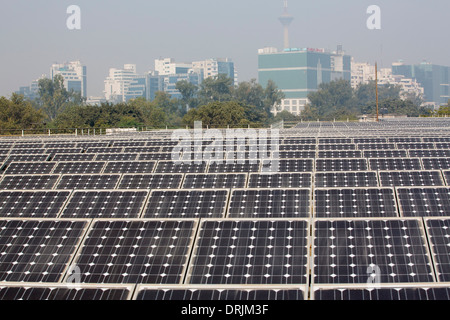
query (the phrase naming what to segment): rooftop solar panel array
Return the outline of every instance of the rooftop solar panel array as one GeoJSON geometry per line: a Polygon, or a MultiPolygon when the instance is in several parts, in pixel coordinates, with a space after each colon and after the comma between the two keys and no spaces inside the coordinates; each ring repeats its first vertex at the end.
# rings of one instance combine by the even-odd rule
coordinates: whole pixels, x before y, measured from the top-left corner
{"type": "Polygon", "coordinates": [[[0,137],[0,299],[97,300],[137,299],[142,300],[359,300],[450,299],[450,243],[450,161],[450,121],[446,119],[404,119],[369,123],[337,122],[333,123],[305,122],[292,129],[279,131],[278,146],[269,139],[231,139],[233,152],[227,152],[226,142],[209,158],[207,152],[219,144],[211,139],[186,143],[181,153],[185,163],[173,163],[172,151],[177,151],[178,141],[171,141],[172,131],[156,131],[104,136],[72,136],[0,137]],[[77,276],[77,289],[66,285],[73,280],[73,271],[77,276]],[[219,150],[226,159],[216,159],[219,150]]]}

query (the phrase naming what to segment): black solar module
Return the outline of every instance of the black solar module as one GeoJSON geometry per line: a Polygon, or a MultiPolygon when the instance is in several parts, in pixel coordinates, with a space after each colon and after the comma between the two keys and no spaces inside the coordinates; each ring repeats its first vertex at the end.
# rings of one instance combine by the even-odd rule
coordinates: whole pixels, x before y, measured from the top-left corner
{"type": "Polygon", "coordinates": [[[440,171],[380,171],[379,173],[381,186],[439,186],[443,186],[444,184],[441,173],[440,171]]]}
{"type": "Polygon", "coordinates": [[[375,143],[373,144],[358,144],[357,146],[358,150],[391,150],[396,149],[395,145],[393,144],[379,143],[375,143]]]}
{"type": "Polygon", "coordinates": [[[181,221],[173,220],[168,221],[160,220],[99,220],[94,223],[81,247],[81,251],[75,259],[75,263],[81,270],[81,283],[110,283],[119,284],[123,283],[138,284],[177,284],[182,283],[196,227],[195,220],[185,220],[181,221]]]}
{"type": "Polygon", "coordinates": [[[387,143],[386,139],[384,138],[356,138],[352,141],[356,144],[382,144],[387,143]]]}
{"type": "Polygon", "coordinates": [[[79,148],[47,148],[44,153],[49,154],[78,154],[82,153],[83,149],[79,148]]]}
{"type": "Polygon", "coordinates": [[[193,251],[193,255],[187,277],[187,283],[194,284],[238,284],[242,285],[255,284],[306,284],[308,280],[308,222],[303,220],[203,220],[193,251]]]}
{"type": "Polygon", "coordinates": [[[86,153],[112,153],[116,154],[118,153],[122,153],[123,149],[119,147],[89,147],[88,149],[87,147],[86,153]]]}
{"type": "Polygon", "coordinates": [[[64,174],[86,174],[90,173],[92,174],[97,173],[101,173],[106,162],[89,162],[76,161],[72,162],[58,162],[54,168],[53,173],[64,174]]]}
{"type": "Polygon", "coordinates": [[[314,291],[314,300],[355,300],[359,301],[368,300],[394,301],[403,300],[407,300],[411,301],[418,300],[450,300],[450,287],[440,287],[431,284],[426,286],[404,287],[397,286],[393,288],[343,288],[340,287],[336,289],[322,288],[314,291]]]}
{"type": "Polygon", "coordinates": [[[15,282],[58,282],[62,277],[78,245],[87,225],[87,221],[51,220],[12,220],[0,219],[0,281],[15,282]]]}
{"type": "Polygon", "coordinates": [[[405,150],[366,150],[364,151],[363,152],[363,157],[368,158],[407,158],[407,151],[405,150]]]}
{"type": "MultiPolygon", "coordinates": [[[[63,142],[59,143],[45,143],[43,147],[44,148],[48,149],[51,148],[71,149],[76,148],[76,143],[72,142],[63,142]]],[[[81,149],[83,148],[78,148],[81,149]]]]}
{"type": "Polygon", "coordinates": [[[182,188],[187,189],[218,189],[225,188],[229,189],[234,188],[243,188],[246,186],[247,178],[247,173],[230,173],[228,174],[186,174],[184,180],[182,188]]]}
{"type": "Polygon", "coordinates": [[[312,172],[314,169],[314,159],[281,159],[279,160],[275,159],[275,161],[271,160],[265,160],[262,165],[261,172],[271,172],[272,169],[275,173],[282,172],[312,172]]]}
{"type": "Polygon", "coordinates": [[[313,249],[314,259],[313,280],[315,284],[352,284],[400,283],[423,282],[434,282],[434,277],[427,244],[420,220],[378,220],[315,220],[313,249]]]}
{"type": "MultiPolygon", "coordinates": [[[[409,143],[422,142],[421,138],[407,137],[394,137],[392,138],[388,138],[389,143],[390,142],[399,143],[409,143]]],[[[425,137],[424,143],[425,142],[428,142],[425,137]]]]}
{"type": "Polygon", "coordinates": [[[178,189],[182,182],[183,178],[183,174],[124,174],[118,185],[117,189],[178,189]]]}
{"type": "Polygon", "coordinates": [[[137,159],[138,158],[138,154],[128,153],[114,154],[105,153],[101,154],[97,154],[95,158],[95,161],[133,161],[137,159]]]}
{"type": "Polygon", "coordinates": [[[14,175],[38,174],[47,174],[51,173],[56,163],[48,162],[13,162],[9,163],[6,169],[5,174],[14,175]]]}
{"type": "Polygon", "coordinates": [[[207,162],[201,162],[198,164],[194,161],[187,163],[180,163],[172,161],[159,161],[155,169],[154,173],[202,173],[206,172],[207,162]]]}
{"type": "Polygon", "coordinates": [[[368,159],[371,170],[387,170],[391,171],[400,170],[423,170],[419,158],[377,158],[375,159],[368,159]]]}
{"type": "Polygon", "coordinates": [[[308,144],[294,144],[290,145],[284,144],[286,145],[280,145],[279,147],[279,151],[307,151],[316,150],[316,145],[308,144]]]}
{"type": "Polygon", "coordinates": [[[238,161],[230,163],[228,163],[224,160],[222,163],[212,162],[209,164],[208,173],[227,173],[250,172],[258,172],[260,169],[260,162],[256,161],[246,160],[242,162],[238,161]]]}
{"type": "Polygon", "coordinates": [[[445,170],[450,169],[450,158],[422,158],[423,168],[426,170],[445,170]]]}
{"type": "Polygon", "coordinates": [[[26,149],[22,148],[18,149],[19,148],[14,148],[10,150],[10,155],[16,155],[35,154],[44,154],[46,153],[46,149],[40,148],[34,148],[26,149]]]}
{"type": "Polygon", "coordinates": [[[378,187],[378,181],[376,172],[354,171],[356,172],[319,172],[315,174],[314,185],[316,188],[321,187],[378,187]]]}
{"type": "Polygon", "coordinates": [[[65,190],[70,189],[86,189],[84,190],[93,189],[114,189],[118,182],[120,178],[120,174],[106,174],[102,175],[96,174],[83,174],[79,175],[64,175],[63,174],[56,187],[58,189],[63,189],[65,190]]]}
{"type": "Polygon", "coordinates": [[[7,163],[16,162],[44,162],[48,160],[49,159],[49,155],[45,154],[41,155],[9,155],[6,161],[7,163]]]}
{"type": "MultiPolygon", "coordinates": [[[[146,142],[144,141],[117,141],[112,143],[112,146],[117,147],[135,147],[146,146],[146,142]]],[[[159,147],[158,150],[159,152],[159,147]]]]}
{"type": "Polygon", "coordinates": [[[449,232],[450,224],[450,219],[447,218],[443,219],[438,219],[426,218],[425,223],[431,248],[431,252],[433,257],[434,265],[435,263],[437,277],[439,281],[446,282],[450,281],[450,230],[449,232]]]}
{"type": "Polygon", "coordinates": [[[85,301],[96,300],[128,300],[130,297],[132,289],[131,287],[125,287],[121,288],[118,286],[112,287],[100,286],[96,288],[79,285],[73,288],[68,287],[67,285],[55,284],[48,284],[45,288],[43,285],[27,284],[26,286],[0,285],[0,300],[66,300],[85,301]]]}
{"type": "Polygon", "coordinates": [[[147,160],[153,160],[157,161],[164,160],[171,160],[172,158],[172,154],[170,153],[143,153],[138,155],[138,160],[144,161],[147,160]]]}
{"type": "Polygon", "coordinates": [[[0,191],[0,217],[22,217],[29,218],[27,217],[46,218],[56,218],[66,202],[70,195],[70,191],[58,191],[0,191]]]}
{"type": "Polygon", "coordinates": [[[374,217],[398,217],[394,190],[390,188],[336,188],[334,189],[315,189],[315,216],[319,218],[351,218],[374,217]]]}
{"type": "Polygon", "coordinates": [[[62,162],[81,161],[93,161],[95,156],[95,154],[55,154],[52,158],[51,160],[55,162],[62,162]]]}
{"type": "Polygon", "coordinates": [[[311,189],[236,189],[232,191],[227,217],[234,218],[309,218],[311,205],[311,189]]]}
{"type": "Polygon", "coordinates": [[[112,162],[108,162],[103,172],[106,173],[152,173],[154,169],[155,165],[155,161],[116,161],[112,162]]]}
{"type": "Polygon", "coordinates": [[[399,205],[401,214],[406,217],[415,217],[438,216],[448,216],[450,211],[450,187],[412,187],[410,188],[397,188],[397,192],[399,205]]]}
{"type": "Polygon", "coordinates": [[[439,150],[431,149],[427,149],[425,150],[409,150],[409,153],[410,157],[418,157],[423,158],[428,157],[432,158],[435,157],[435,158],[442,157],[450,157],[450,150],[439,150]]]}
{"type": "Polygon", "coordinates": [[[360,151],[345,150],[343,151],[333,150],[335,151],[319,151],[318,154],[318,158],[361,158],[362,156],[362,152],[360,151]]]}
{"type": "Polygon", "coordinates": [[[412,150],[417,149],[435,149],[435,145],[432,143],[397,143],[397,148],[400,149],[412,150]]]}
{"type": "Polygon", "coordinates": [[[0,182],[0,189],[9,190],[39,190],[52,189],[56,183],[60,176],[58,175],[5,175],[0,182]]]}
{"type": "Polygon", "coordinates": [[[356,148],[357,147],[353,144],[342,144],[339,143],[335,144],[322,144],[318,145],[318,150],[323,151],[329,151],[336,150],[334,151],[343,150],[355,150],[356,148]]]}
{"type": "Polygon", "coordinates": [[[319,138],[319,144],[350,144],[352,143],[352,139],[348,138],[319,138]]]}
{"type": "Polygon", "coordinates": [[[279,158],[282,159],[312,159],[316,157],[316,152],[314,151],[280,151],[279,154],[279,158]]]}
{"type": "Polygon", "coordinates": [[[249,176],[248,188],[310,188],[312,184],[311,179],[311,173],[276,173],[272,174],[262,173],[251,173],[249,176]]]}
{"type": "Polygon", "coordinates": [[[141,190],[139,191],[133,191],[129,190],[125,191],[120,191],[100,190],[98,191],[90,190],[88,191],[74,191],[73,194],[61,215],[64,218],[137,218],[139,217],[148,194],[148,191],[141,190]]]}
{"type": "Polygon", "coordinates": [[[153,190],[150,195],[146,208],[144,211],[143,218],[220,218],[224,217],[228,196],[228,190],[153,190]]]}
{"type": "Polygon", "coordinates": [[[158,288],[146,287],[141,285],[136,295],[136,300],[179,301],[228,301],[255,301],[298,300],[305,300],[305,295],[303,291],[297,288],[285,289],[287,288],[233,288],[225,287],[221,288],[204,286],[185,288],[158,288]]]}
{"type": "Polygon", "coordinates": [[[316,159],[316,163],[315,170],[320,172],[325,171],[367,171],[368,167],[366,159],[316,159]]]}
{"type": "Polygon", "coordinates": [[[160,152],[160,147],[152,147],[149,146],[145,147],[128,147],[124,148],[124,153],[137,153],[135,154],[144,153],[160,152]]]}

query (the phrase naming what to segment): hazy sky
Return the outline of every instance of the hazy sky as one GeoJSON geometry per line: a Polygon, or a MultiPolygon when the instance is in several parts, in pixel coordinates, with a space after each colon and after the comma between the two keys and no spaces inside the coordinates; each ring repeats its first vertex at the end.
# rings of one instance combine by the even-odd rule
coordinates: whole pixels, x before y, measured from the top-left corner
{"type": "MultiPolygon", "coordinates": [[[[22,86],[29,85],[31,81],[48,72],[52,63],[80,59],[88,68],[88,96],[102,96],[103,83],[110,67],[121,67],[127,63],[135,63],[140,74],[153,69],[154,58],[171,57],[181,62],[217,57],[228,57],[233,59],[241,81],[257,78],[257,49],[267,46],[282,47],[283,41],[282,27],[277,19],[282,13],[283,0],[70,0],[0,0],[0,95],[8,95],[22,86]],[[73,31],[66,29],[67,11],[69,5],[78,5],[81,9],[81,30],[73,31]]],[[[290,29],[291,47],[315,47],[335,49],[338,44],[342,44],[347,53],[355,57],[356,61],[367,62],[378,61],[383,67],[389,67],[392,62],[402,59],[409,63],[419,63],[425,59],[436,64],[450,65],[450,0],[370,0],[319,0],[311,1],[289,0],[289,11],[295,18],[290,29]],[[368,5],[381,6],[382,30],[367,30],[366,21],[369,16],[366,12],[368,5]]]]}

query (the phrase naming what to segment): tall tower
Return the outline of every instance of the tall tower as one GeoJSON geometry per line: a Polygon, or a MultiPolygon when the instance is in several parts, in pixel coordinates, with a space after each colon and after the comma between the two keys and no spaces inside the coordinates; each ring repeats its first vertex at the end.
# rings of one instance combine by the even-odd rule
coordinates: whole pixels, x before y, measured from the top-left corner
{"type": "Polygon", "coordinates": [[[284,11],[283,15],[279,18],[279,20],[282,24],[284,28],[284,48],[290,48],[289,39],[289,27],[291,23],[294,19],[295,18],[290,15],[289,15],[287,11],[288,5],[288,1],[286,0],[284,0],[284,11]]]}

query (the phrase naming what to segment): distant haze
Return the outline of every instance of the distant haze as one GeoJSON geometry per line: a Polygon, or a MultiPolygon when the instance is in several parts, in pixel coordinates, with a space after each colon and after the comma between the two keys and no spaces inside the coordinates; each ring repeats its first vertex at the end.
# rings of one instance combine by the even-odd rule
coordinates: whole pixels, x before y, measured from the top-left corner
{"type": "MultiPolygon", "coordinates": [[[[172,57],[181,62],[187,62],[217,57],[228,57],[233,59],[241,82],[257,77],[257,50],[266,46],[283,47],[283,29],[277,18],[283,13],[283,0],[229,0],[225,1],[209,0],[106,0],[1,0],[0,7],[0,95],[7,96],[44,74],[48,74],[51,63],[80,60],[88,67],[88,96],[101,96],[103,89],[103,82],[111,67],[121,67],[127,63],[137,64],[138,72],[143,73],[153,69],[154,59],[161,57],[172,57]],[[78,5],[81,9],[81,30],[71,32],[66,26],[67,15],[66,10],[69,5],[78,5]]],[[[378,0],[374,1],[358,0],[319,0],[311,1],[289,0],[289,13],[295,17],[290,29],[290,42],[292,47],[313,47],[335,49],[338,44],[342,44],[345,51],[361,62],[377,62],[383,67],[389,67],[392,62],[402,59],[409,63],[421,63],[424,59],[435,64],[450,65],[450,42],[448,37],[450,28],[450,1],[446,0],[378,0]],[[367,30],[367,7],[374,4],[380,6],[382,11],[382,30],[367,30]]]]}

